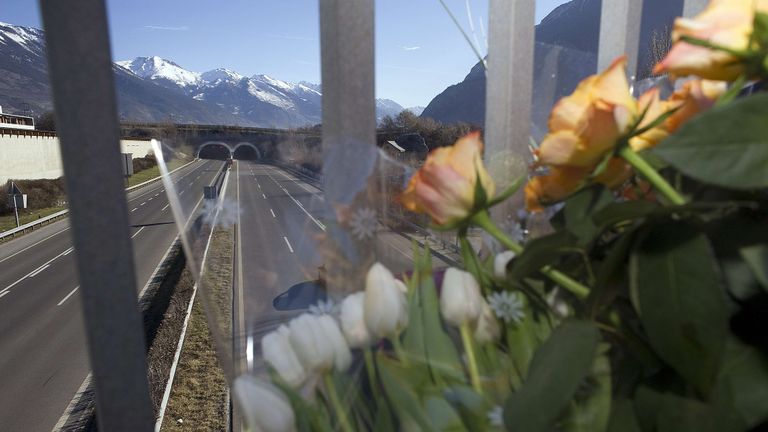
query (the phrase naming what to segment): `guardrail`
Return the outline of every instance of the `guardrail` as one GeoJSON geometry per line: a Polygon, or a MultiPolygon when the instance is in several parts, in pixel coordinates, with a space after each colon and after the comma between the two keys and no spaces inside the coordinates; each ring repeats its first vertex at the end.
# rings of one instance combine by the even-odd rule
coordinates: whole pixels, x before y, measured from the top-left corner
{"type": "MultiPolygon", "coordinates": [[[[15,238],[17,234],[22,234],[28,231],[34,231],[35,228],[43,226],[67,216],[70,211],[66,209],[50,215],[20,226],[16,228],[0,233],[0,244],[10,239],[15,238]]],[[[127,193],[135,190],[160,180],[163,176],[159,176],[144,182],[125,189],[127,193]]],[[[194,160],[172,171],[171,174],[189,165],[194,162],[194,160]]]]}

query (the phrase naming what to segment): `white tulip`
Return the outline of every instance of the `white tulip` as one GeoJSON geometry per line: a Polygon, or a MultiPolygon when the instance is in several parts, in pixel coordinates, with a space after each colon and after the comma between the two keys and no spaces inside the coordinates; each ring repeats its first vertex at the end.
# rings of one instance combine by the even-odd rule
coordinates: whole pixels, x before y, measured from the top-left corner
{"type": "Polygon", "coordinates": [[[352,362],[352,355],[349,347],[336,320],[332,317],[328,315],[323,315],[318,317],[318,323],[323,339],[333,348],[334,365],[337,371],[344,372],[348,369],[352,362]]]}
{"type": "Polygon", "coordinates": [[[264,360],[275,369],[275,370],[287,384],[293,387],[299,387],[306,378],[305,370],[293,349],[290,342],[290,331],[287,326],[281,325],[277,330],[270,333],[263,337],[261,343],[264,360]]]}
{"type": "Polygon", "coordinates": [[[483,300],[482,305],[481,313],[475,324],[474,331],[474,337],[477,342],[481,344],[496,342],[501,335],[501,329],[493,310],[487,302],[483,300]]]}
{"type": "Polygon", "coordinates": [[[249,375],[242,375],[233,382],[233,391],[242,411],[243,416],[250,430],[268,432],[291,432],[296,430],[294,411],[286,397],[280,391],[270,384],[259,380],[249,375]]]}
{"type": "Polygon", "coordinates": [[[290,334],[289,338],[292,347],[298,358],[308,372],[324,372],[332,368],[334,363],[334,354],[333,347],[323,337],[323,332],[320,330],[318,321],[319,317],[307,314],[304,314],[292,320],[289,324],[290,334]]]}
{"type": "Polygon", "coordinates": [[[506,272],[507,266],[511,260],[516,257],[516,253],[511,251],[507,251],[497,254],[494,260],[494,276],[501,279],[506,278],[506,272]]]}
{"type": "Polygon", "coordinates": [[[364,315],[366,324],[371,335],[377,338],[391,337],[395,336],[407,325],[408,317],[407,297],[391,272],[379,262],[372,266],[367,275],[364,303],[364,315]]]}
{"type": "Polygon", "coordinates": [[[455,268],[450,268],[445,272],[440,299],[440,305],[443,318],[449,323],[457,327],[460,327],[465,324],[475,322],[479,317],[481,313],[483,300],[480,290],[479,284],[471,274],[455,268]]]}
{"type": "Polygon", "coordinates": [[[348,343],[351,348],[368,348],[372,343],[372,339],[365,322],[364,311],[364,306],[365,292],[359,292],[346,297],[341,304],[341,311],[340,315],[341,327],[345,337],[348,343]]]}

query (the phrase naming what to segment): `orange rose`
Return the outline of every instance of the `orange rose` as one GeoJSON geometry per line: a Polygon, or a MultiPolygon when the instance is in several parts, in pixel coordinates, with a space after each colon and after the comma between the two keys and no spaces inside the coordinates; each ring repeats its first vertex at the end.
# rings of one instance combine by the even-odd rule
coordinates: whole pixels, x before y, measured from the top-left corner
{"type": "Polygon", "coordinates": [[[430,153],[424,165],[412,178],[406,190],[400,197],[400,201],[408,210],[428,214],[437,225],[451,225],[468,218],[480,203],[476,203],[476,185],[479,178],[489,200],[495,194],[495,185],[485,169],[482,160],[483,145],[478,131],[464,137],[451,147],[439,148],[430,153]]]}
{"type": "MultiPolygon", "coordinates": [[[[536,212],[542,211],[544,206],[564,200],[583,186],[587,178],[591,174],[592,168],[566,167],[551,167],[549,175],[533,177],[525,187],[526,208],[530,211],[536,212]]],[[[621,158],[612,158],[604,172],[593,179],[594,183],[602,184],[611,189],[617,188],[629,179],[633,173],[631,169],[621,158]]]]}
{"type": "Polygon", "coordinates": [[[680,40],[684,36],[706,41],[715,45],[737,51],[745,51],[750,48],[749,43],[753,30],[753,25],[756,11],[768,12],[768,0],[712,0],[705,10],[693,19],[679,18],[675,21],[672,37],[674,44],[666,58],[654,69],[655,74],[669,73],[673,79],[680,76],[696,75],[704,79],[734,81],[744,72],[744,65],[735,55],[722,51],[693,45],[680,40]]]}
{"type": "Polygon", "coordinates": [[[619,58],[603,73],[588,78],[581,82],[573,94],[560,100],[555,106],[549,120],[549,133],[544,139],[538,151],[538,156],[541,163],[546,165],[580,167],[593,167],[603,158],[606,153],[614,148],[619,138],[628,133],[638,114],[637,102],[632,98],[626,75],[626,57],[619,58]]]}
{"type": "Polygon", "coordinates": [[[660,100],[658,89],[651,89],[639,98],[640,112],[646,112],[645,116],[639,127],[641,129],[647,127],[669,111],[676,110],[671,116],[658,126],[630,140],[630,145],[632,149],[638,152],[655,146],[679,129],[683,124],[703,111],[709,110],[726,90],[726,82],[695,80],[687,82],[666,101],[660,100]]]}

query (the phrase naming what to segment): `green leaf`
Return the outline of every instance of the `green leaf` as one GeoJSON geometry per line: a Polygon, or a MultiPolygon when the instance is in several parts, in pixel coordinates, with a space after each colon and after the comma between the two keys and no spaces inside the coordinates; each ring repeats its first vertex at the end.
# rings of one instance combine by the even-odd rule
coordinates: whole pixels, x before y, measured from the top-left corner
{"type": "Polygon", "coordinates": [[[595,212],[592,217],[594,224],[602,229],[610,228],[618,224],[644,218],[651,215],[660,208],[658,204],[646,201],[628,201],[621,203],[613,203],[595,212]]]}
{"type": "Polygon", "coordinates": [[[741,256],[750,268],[761,285],[768,291],[768,245],[756,245],[758,246],[747,247],[740,250],[741,256]]]}
{"type": "Polygon", "coordinates": [[[622,398],[613,400],[608,429],[609,432],[641,432],[640,426],[631,401],[622,398]]]}
{"type": "Polygon", "coordinates": [[[511,262],[511,267],[508,279],[515,280],[520,280],[536,273],[544,267],[554,263],[563,255],[573,253],[574,249],[579,248],[576,238],[568,232],[563,231],[535,239],[527,243],[524,252],[511,262]]]}
{"type": "Polygon", "coordinates": [[[513,366],[521,378],[525,379],[528,374],[530,362],[534,354],[540,343],[536,336],[535,323],[535,317],[527,296],[517,293],[517,295],[523,304],[524,316],[520,322],[514,322],[506,324],[506,336],[509,355],[513,366]]]}
{"type": "Polygon", "coordinates": [[[652,151],[682,173],[704,183],[735,189],[755,189],[768,187],[768,123],[768,95],[762,94],[735,101],[727,106],[715,108],[686,123],[678,132],[670,137],[652,151]]]}
{"type": "Polygon", "coordinates": [[[445,398],[458,410],[469,430],[479,432],[488,430],[488,414],[494,407],[484,398],[475,392],[471,387],[463,386],[453,386],[445,391],[445,398]]]}
{"type": "MultiPolygon", "coordinates": [[[[606,354],[599,354],[594,360],[591,372],[583,386],[586,394],[576,398],[575,402],[571,406],[565,419],[562,423],[561,430],[572,432],[601,432],[607,430],[611,411],[611,397],[612,393],[610,360],[606,354]]],[[[601,350],[607,351],[608,346],[604,345],[601,350]]]]}
{"type": "Polygon", "coordinates": [[[582,321],[568,321],[555,330],[549,340],[542,345],[537,351],[531,364],[528,377],[520,390],[509,397],[504,405],[504,419],[507,430],[528,432],[551,431],[558,417],[568,405],[583,379],[590,372],[597,350],[599,333],[591,323],[582,321]]]}
{"type": "Polygon", "coordinates": [[[435,428],[440,431],[466,431],[467,429],[464,425],[461,418],[448,401],[442,398],[433,396],[427,398],[425,402],[425,409],[435,428]]]}
{"type": "Polygon", "coordinates": [[[691,226],[684,223],[668,223],[651,229],[631,255],[630,264],[630,278],[632,297],[652,345],[664,361],[670,365],[701,392],[708,395],[718,372],[721,354],[727,335],[727,315],[723,291],[718,283],[720,276],[708,240],[691,226]]]}
{"type": "Polygon", "coordinates": [[[592,215],[614,202],[613,196],[603,185],[596,185],[581,190],[567,200],[564,209],[565,225],[567,230],[573,234],[578,238],[580,244],[587,244],[593,240],[599,233],[599,229],[592,219],[592,215]]]}
{"type": "Polygon", "coordinates": [[[388,398],[401,422],[407,417],[413,420],[423,431],[436,431],[423,408],[419,397],[415,389],[420,387],[419,381],[423,381],[424,377],[420,377],[417,369],[405,367],[391,360],[382,354],[377,355],[377,362],[383,386],[388,398]]]}
{"type": "Polygon", "coordinates": [[[757,349],[731,338],[728,342],[725,352],[722,369],[716,385],[713,391],[713,399],[718,406],[720,412],[732,412],[739,416],[748,430],[763,422],[768,421],[768,359],[757,349]]]}
{"type": "Polygon", "coordinates": [[[443,327],[439,311],[439,300],[433,277],[431,259],[428,249],[421,253],[417,252],[415,281],[417,288],[411,292],[409,302],[409,324],[403,336],[403,345],[415,367],[425,368],[434,383],[447,379],[454,381],[463,381],[464,377],[463,368],[455,346],[443,327]]]}

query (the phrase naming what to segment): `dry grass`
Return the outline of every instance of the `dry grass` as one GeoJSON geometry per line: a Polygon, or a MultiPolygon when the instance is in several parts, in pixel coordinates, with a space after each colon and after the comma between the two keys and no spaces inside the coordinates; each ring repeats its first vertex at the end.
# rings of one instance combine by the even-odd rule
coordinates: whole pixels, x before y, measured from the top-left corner
{"type": "MultiPolygon", "coordinates": [[[[133,176],[129,177],[128,182],[128,187],[134,186],[153,179],[160,176],[160,168],[156,165],[152,167],[138,172],[135,172],[133,176]]],[[[168,170],[171,171],[189,162],[184,160],[178,159],[174,159],[168,163],[168,170]]]]}
{"type": "MultiPolygon", "coordinates": [[[[198,291],[177,371],[162,427],[162,431],[226,431],[229,424],[228,387],[224,372],[220,367],[210,329],[202,304],[201,292],[198,291]]],[[[225,335],[231,334],[231,301],[233,242],[233,234],[230,230],[214,232],[208,255],[202,289],[209,290],[211,305],[220,312],[216,314],[215,325],[225,335]]]]}
{"type": "MultiPolygon", "coordinates": [[[[22,209],[19,213],[20,224],[23,225],[66,209],[63,205],[58,207],[53,207],[27,211],[22,209]]],[[[0,232],[16,228],[15,216],[11,214],[9,215],[0,216],[0,232]]]]}

